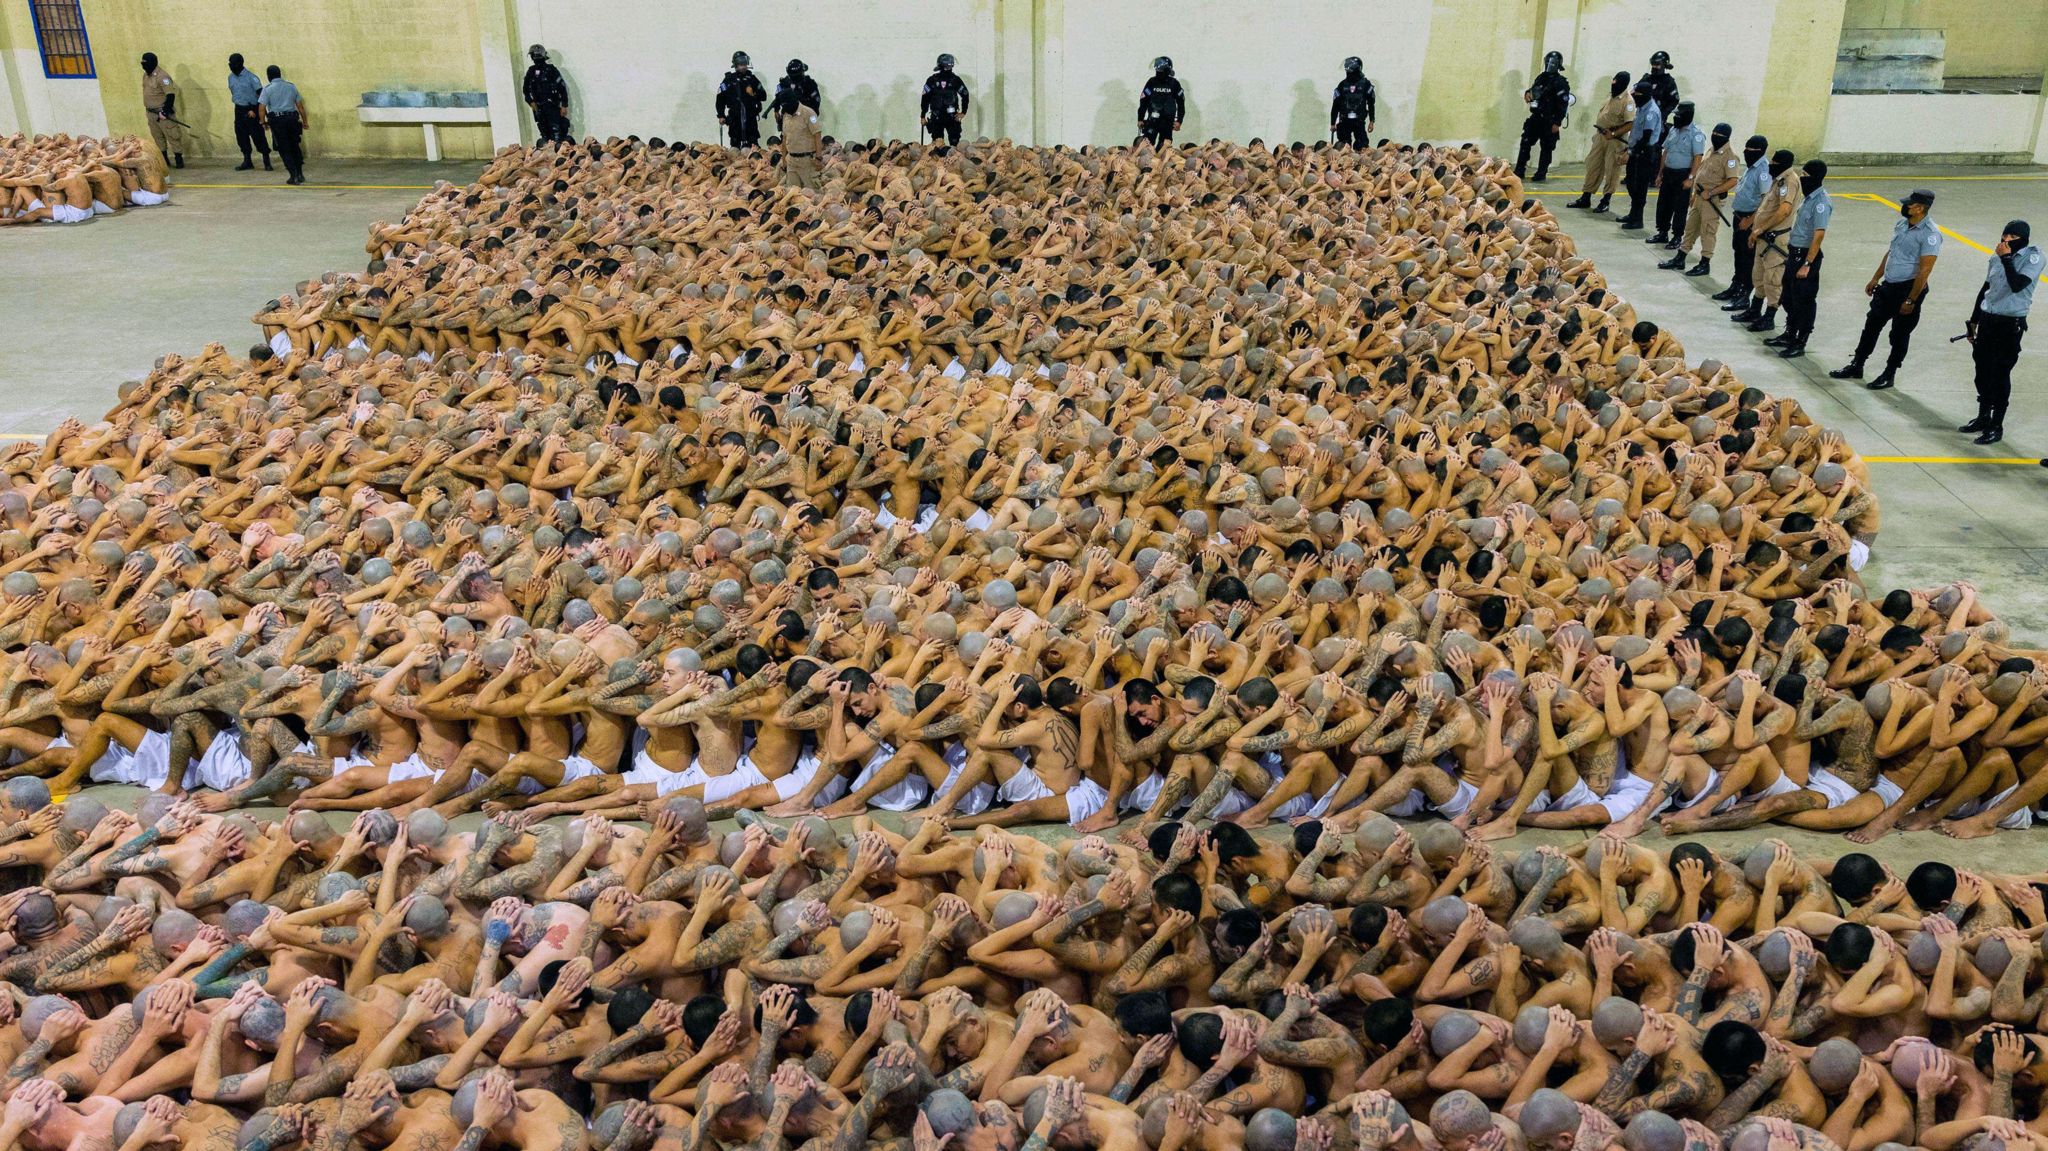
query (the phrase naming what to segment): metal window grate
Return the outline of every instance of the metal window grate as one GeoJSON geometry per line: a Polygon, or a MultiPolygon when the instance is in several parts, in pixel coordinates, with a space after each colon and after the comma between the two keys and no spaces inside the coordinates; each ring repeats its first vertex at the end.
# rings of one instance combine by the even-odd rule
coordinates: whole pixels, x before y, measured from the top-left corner
{"type": "Polygon", "coordinates": [[[46,78],[93,79],[96,73],[79,0],[28,0],[46,78]]]}

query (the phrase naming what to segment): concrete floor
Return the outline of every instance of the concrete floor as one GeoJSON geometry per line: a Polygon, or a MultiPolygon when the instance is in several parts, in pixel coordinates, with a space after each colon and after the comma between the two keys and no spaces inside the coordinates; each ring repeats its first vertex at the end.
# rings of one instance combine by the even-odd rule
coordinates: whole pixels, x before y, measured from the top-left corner
{"type": "MultiPolygon", "coordinates": [[[[1849,170],[1829,175],[1836,211],[1826,238],[1816,332],[1804,360],[1782,361],[1755,336],[1728,323],[1709,296],[1726,285],[1732,268],[1725,227],[1713,275],[1694,279],[1654,267],[1671,254],[1603,217],[1562,207],[1577,194],[1577,175],[1554,179],[1539,193],[1613,286],[1633,302],[1639,314],[1678,335],[1692,364],[1714,357],[1731,365],[1747,385],[1798,398],[1815,420],[1841,430],[1853,448],[1868,459],[1883,511],[1881,536],[1862,578],[1874,592],[1970,579],[2025,642],[2048,645],[2048,520],[2037,511],[2048,477],[2034,462],[2048,451],[2048,409],[2034,400],[2048,385],[2048,362],[2035,332],[2014,376],[2014,405],[2002,444],[1981,448],[1951,429],[1976,415],[1970,344],[1947,342],[1962,332],[1990,257],[1955,238],[1961,236],[1990,249],[2010,218],[2048,220],[2048,172],[1973,169],[1954,173],[1849,170]],[[1897,209],[1862,196],[1879,195],[1897,204],[1913,188],[1925,186],[1938,194],[1932,216],[1949,231],[1898,388],[1870,393],[1858,383],[1828,379],[1827,372],[1848,362],[1868,305],[1862,290],[1887,247],[1897,209]]],[[[1874,375],[1889,344],[1881,337],[1870,373],[1874,375]]]]}
{"type": "MultiPolygon", "coordinates": [[[[1901,387],[1881,394],[1825,377],[1852,350],[1865,307],[1861,289],[1888,241],[1895,209],[1860,195],[1899,200],[1914,186],[1936,190],[1935,220],[1957,235],[1989,247],[2006,220],[2020,216],[2048,228],[2048,172],[1971,169],[1963,172],[1843,171],[1831,177],[1838,213],[1827,242],[1819,328],[1805,361],[1782,361],[1730,324],[1707,296],[1727,283],[1726,231],[1715,277],[1690,279],[1653,267],[1668,254],[1605,219],[1562,207],[1576,192],[1577,176],[1566,172],[1537,192],[1639,314],[1677,333],[1694,363],[1711,356],[1732,364],[1747,384],[1797,398],[1868,458],[1885,511],[1882,538],[1863,578],[1876,591],[1970,578],[2028,642],[2048,641],[2048,518],[2030,512],[2048,481],[2033,460],[2048,451],[2048,410],[2027,401],[2048,387],[2048,362],[2038,334],[2019,364],[2006,443],[1981,449],[1948,429],[1975,414],[1968,344],[1947,344],[1966,319],[1989,257],[1949,237],[1901,387]]],[[[247,318],[266,300],[321,271],[362,267],[364,229],[374,220],[397,218],[436,180],[467,181],[480,165],[357,161],[313,166],[307,187],[286,189],[277,175],[194,165],[183,172],[170,204],[67,227],[0,230],[0,308],[9,338],[0,342],[0,434],[45,433],[67,416],[94,419],[112,405],[119,381],[141,375],[165,351],[190,352],[215,339],[239,352],[257,337],[247,318]]],[[[1960,845],[1929,832],[1887,837],[1870,852],[1899,869],[1932,857],[2000,872],[2048,871],[2048,835],[2007,835],[1960,845]]],[[[1832,856],[1845,850],[1841,838],[1775,828],[1699,837],[1726,851],[1777,835],[1803,853],[1832,856]]],[[[1515,838],[1516,848],[1585,838],[1578,833],[1528,833],[1515,838]]],[[[95,788],[92,793],[125,805],[140,797],[133,789],[95,788]]]]}

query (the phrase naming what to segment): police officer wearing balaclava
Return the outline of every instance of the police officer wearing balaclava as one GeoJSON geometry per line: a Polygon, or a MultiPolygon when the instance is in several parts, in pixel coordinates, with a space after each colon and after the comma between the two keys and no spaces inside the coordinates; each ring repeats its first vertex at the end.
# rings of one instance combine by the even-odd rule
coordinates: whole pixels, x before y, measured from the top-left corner
{"type": "Polygon", "coordinates": [[[159,67],[158,57],[152,52],[146,52],[139,58],[143,74],[142,91],[148,125],[153,139],[167,164],[181,169],[185,166],[182,150],[185,139],[184,126],[177,116],[177,88],[167,69],[159,67]]]}
{"type": "Polygon", "coordinates": [[[1712,297],[1726,304],[1733,302],[1734,306],[1723,310],[1739,310],[1746,307],[1752,285],[1752,271],[1755,257],[1751,226],[1770,182],[1770,173],[1764,161],[1768,147],[1767,138],[1759,134],[1750,136],[1744,145],[1742,157],[1745,168],[1729,203],[1733,235],[1732,242],[1733,276],[1728,287],[1712,297]]]}
{"type": "Polygon", "coordinates": [[[1610,97],[1597,112],[1591,145],[1585,161],[1585,176],[1580,196],[1566,206],[1605,213],[1620,182],[1627,157],[1627,141],[1636,113],[1635,105],[1629,94],[1631,79],[1628,71],[1620,71],[1611,80],[1610,97]],[[1601,195],[1597,206],[1592,202],[1596,191],[1601,195]]]}
{"type": "Polygon", "coordinates": [[[957,145],[961,137],[962,121],[968,109],[970,100],[968,88],[955,72],[955,57],[949,53],[938,55],[935,72],[925,82],[921,98],[921,119],[933,142],[937,143],[943,137],[949,145],[957,145]]]}
{"type": "Polygon", "coordinates": [[[550,62],[546,48],[536,43],[529,48],[530,65],[523,78],[522,93],[533,114],[539,140],[568,143],[571,137],[568,117],[569,97],[564,78],[558,68],[550,62]]]}
{"type": "Polygon", "coordinates": [[[1684,271],[1690,278],[1710,274],[1720,224],[1725,220],[1724,204],[1744,174],[1743,162],[1731,146],[1732,126],[1724,122],[1715,125],[1709,135],[1710,150],[1696,161],[1692,182],[1692,196],[1683,234],[1676,254],[1658,267],[1684,271]],[[1699,263],[1686,271],[1687,256],[1696,243],[1699,249],[1699,263]]]}
{"type": "Polygon", "coordinates": [[[1363,73],[1361,57],[1351,56],[1344,61],[1345,75],[1334,91],[1330,114],[1331,132],[1337,144],[1363,148],[1367,146],[1376,116],[1376,96],[1373,84],[1363,73]]]}
{"type": "Polygon", "coordinates": [[[1575,98],[1563,73],[1564,61],[1561,52],[1551,51],[1545,55],[1544,70],[1522,94],[1529,113],[1523,125],[1515,171],[1518,177],[1526,176],[1527,162],[1533,145],[1539,148],[1538,166],[1534,179],[1540,182],[1546,179],[1557,141],[1575,98]]]}
{"type": "Polygon", "coordinates": [[[1680,91],[1671,72],[1671,58],[1668,52],[1659,49],[1650,56],[1650,72],[1643,78],[1649,82],[1651,96],[1657,102],[1665,118],[1670,118],[1681,101],[1680,91]]]}
{"type": "Polygon", "coordinates": [[[1681,102],[1664,137],[1662,149],[1662,164],[1656,213],[1656,233],[1645,242],[1677,249],[1682,241],[1681,231],[1690,199],[1696,162],[1707,150],[1706,134],[1694,123],[1694,105],[1690,102],[1681,102]]]}
{"type": "Polygon", "coordinates": [[[1623,231],[1639,231],[1644,227],[1643,214],[1648,190],[1656,181],[1658,169],[1658,144],[1662,131],[1662,111],[1655,101],[1647,77],[1636,81],[1632,89],[1636,113],[1627,138],[1628,155],[1626,181],[1629,205],[1620,225],[1623,231]]]}
{"type": "Polygon", "coordinates": [[[778,83],[775,102],[778,107],[784,103],[783,98],[786,94],[794,99],[797,105],[822,111],[821,94],[818,84],[809,76],[807,65],[800,59],[791,59],[787,64],[785,73],[778,83]]]}
{"type": "Polygon", "coordinates": [[[1802,358],[1815,324],[1821,271],[1824,258],[1823,245],[1832,215],[1832,200],[1823,185],[1827,172],[1826,163],[1815,157],[1802,165],[1800,182],[1802,197],[1786,239],[1787,253],[1782,298],[1787,323],[1783,335],[1764,340],[1765,344],[1779,347],[1782,358],[1802,358]]]}
{"type": "Polygon", "coordinates": [[[1154,74],[1141,89],[1138,110],[1138,126],[1145,139],[1158,148],[1171,143],[1173,134],[1180,129],[1184,119],[1186,102],[1182,86],[1174,75],[1173,63],[1169,57],[1161,56],[1153,60],[1154,74]]]}
{"type": "Polygon", "coordinates": [[[729,145],[735,148],[752,148],[759,145],[759,120],[768,101],[768,95],[759,78],[751,70],[750,56],[745,51],[735,51],[731,59],[731,69],[723,76],[717,91],[715,106],[717,118],[724,127],[729,145]]]}
{"type": "Polygon", "coordinates": [[[1977,418],[1957,429],[1962,432],[1978,432],[1976,443],[1985,444],[2000,442],[2011,385],[2011,372],[2019,353],[2035,288],[2048,260],[2040,248],[2030,244],[2030,226],[2025,220],[2008,221],[1989,261],[1985,283],[1980,288],[1966,332],[1973,348],[1979,409],[1977,418]]]}

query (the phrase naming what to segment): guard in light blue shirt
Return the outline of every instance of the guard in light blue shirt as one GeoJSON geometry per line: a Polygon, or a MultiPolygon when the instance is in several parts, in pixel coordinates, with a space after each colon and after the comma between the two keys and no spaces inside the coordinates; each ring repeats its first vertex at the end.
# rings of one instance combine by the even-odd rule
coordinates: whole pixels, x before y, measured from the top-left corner
{"type": "Polygon", "coordinates": [[[1751,245],[1752,223],[1770,185],[1770,174],[1764,160],[1768,149],[1768,139],[1760,134],[1749,137],[1743,148],[1744,173],[1731,197],[1730,214],[1734,235],[1732,247],[1734,273],[1728,288],[1712,297],[1724,303],[1747,302],[1752,289],[1755,252],[1751,245]]]}
{"type": "Polygon", "coordinates": [[[1689,100],[1677,105],[1672,126],[1665,135],[1662,147],[1663,156],[1657,207],[1656,232],[1646,242],[1676,249],[1680,244],[1686,212],[1689,207],[1696,160],[1708,150],[1705,134],[1694,122],[1694,106],[1689,100]]]}
{"type": "Polygon", "coordinates": [[[303,184],[303,136],[306,126],[306,117],[302,100],[296,86],[282,77],[281,69],[275,64],[266,68],[267,82],[259,95],[258,106],[277,144],[278,152],[288,171],[287,184],[303,184]]]}
{"type": "Polygon", "coordinates": [[[1929,214],[1936,194],[1921,188],[1909,193],[1900,209],[1902,220],[1896,223],[1888,251],[1865,288],[1872,301],[1851,363],[1829,374],[1836,379],[1862,379],[1865,364],[1886,324],[1890,324],[1890,349],[1884,370],[1864,386],[1874,391],[1894,387],[1896,371],[1903,363],[1909,349],[1911,334],[1921,318],[1919,308],[1941,247],[1942,233],[1929,214]]]}
{"type": "Polygon", "coordinates": [[[1832,202],[1823,184],[1827,170],[1825,162],[1814,158],[1803,165],[1801,181],[1803,196],[1786,237],[1787,260],[1784,272],[1783,305],[1787,316],[1784,335],[1764,341],[1781,347],[1781,358],[1802,358],[1815,323],[1822,259],[1822,245],[1832,216],[1832,202]]]}
{"type": "Polygon", "coordinates": [[[253,169],[252,150],[261,152],[265,170],[272,170],[271,151],[258,106],[262,83],[253,71],[246,68],[242,54],[234,53],[229,56],[228,87],[232,102],[237,143],[243,156],[237,171],[253,169]]]}
{"type": "Polygon", "coordinates": [[[1979,445],[2002,441],[2002,426],[2011,390],[2011,373],[2018,357],[2034,290],[2048,262],[2041,249],[2030,244],[2030,226],[2024,219],[2007,222],[1989,263],[1985,282],[1980,289],[1966,333],[1972,345],[1978,403],[1977,418],[1957,429],[1963,433],[1976,432],[1979,445]]]}
{"type": "Polygon", "coordinates": [[[1643,228],[1643,213],[1648,190],[1655,183],[1658,165],[1657,142],[1662,131],[1662,112],[1651,96],[1651,85],[1646,78],[1634,83],[1632,94],[1637,107],[1635,119],[1627,139],[1628,152],[1625,184],[1630,200],[1629,208],[1621,223],[1622,231],[1637,231],[1643,228]]]}

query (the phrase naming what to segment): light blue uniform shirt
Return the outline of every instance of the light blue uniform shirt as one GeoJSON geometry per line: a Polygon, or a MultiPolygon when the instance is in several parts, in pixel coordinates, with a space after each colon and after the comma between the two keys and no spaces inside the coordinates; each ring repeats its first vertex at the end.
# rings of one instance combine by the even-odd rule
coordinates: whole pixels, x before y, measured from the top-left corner
{"type": "Polygon", "coordinates": [[[284,115],[294,115],[300,99],[299,90],[289,81],[282,78],[268,82],[260,92],[260,101],[268,113],[273,116],[284,115]]]}
{"type": "Polygon", "coordinates": [[[1632,149],[1641,144],[1654,141],[1662,126],[1662,114],[1654,100],[1646,98],[1638,108],[1628,140],[1628,145],[1632,149]]]}
{"type": "Polygon", "coordinates": [[[2012,259],[2014,269],[2025,277],[2025,284],[2018,291],[2010,288],[2002,257],[1990,256],[1987,274],[1987,289],[1980,310],[1987,314],[2009,317],[2025,317],[2028,313],[2035,288],[2048,260],[2040,248],[2031,245],[2014,253],[2012,259]]]}
{"type": "Polygon", "coordinates": [[[1893,234],[1883,268],[1883,281],[1890,283],[1912,280],[1916,277],[1920,259],[1926,256],[1938,256],[1942,245],[1942,235],[1929,214],[1916,225],[1910,225],[1903,217],[1895,222],[1893,234]]]}
{"type": "Polygon", "coordinates": [[[228,86],[233,104],[242,107],[254,106],[257,102],[263,84],[260,78],[251,70],[245,69],[238,73],[230,72],[228,79],[228,86]]]}
{"type": "Polygon", "coordinates": [[[1770,176],[1767,163],[1761,161],[1748,167],[1737,186],[1732,199],[1732,211],[1736,213],[1754,213],[1760,206],[1770,182],[1770,176]]]}
{"type": "Polygon", "coordinates": [[[1804,198],[1795,216],[1787,241],[1790,246],[1800,248],[1811,247],[1816,231],[1823,231],[1828,228],[1832,212],[1832,204],[1827,190],[1823,186],[1804,198]]]}
{"type": "Polygon", "coordinates": [[[1696,158],[1707,150],[1707,141],[1705,132],[1695,124],[1682,128],[1674,126],[1666,136],[1663,147],[1664,165],[1667,169],[1680,168],[1690,168],[1696,158]]]}

